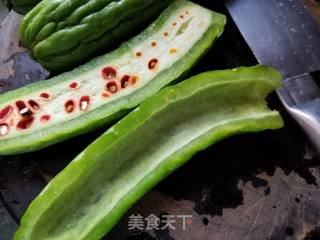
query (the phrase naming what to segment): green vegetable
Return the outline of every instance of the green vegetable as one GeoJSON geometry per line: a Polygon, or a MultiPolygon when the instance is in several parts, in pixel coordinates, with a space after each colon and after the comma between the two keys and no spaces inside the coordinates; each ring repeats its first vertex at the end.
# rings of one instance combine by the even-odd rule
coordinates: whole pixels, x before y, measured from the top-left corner
{"type": "Polygon", "coordinates": [[[166,88],[144,102],[100,137],[86,149],[57,176],[53,180],[31,204],[22,219],[21,226],[15,236],[15,240],[36,240],[40,239],[63,240],[67,239],[88,240],[99,239],[114,226],[124,213],[145,193],[169,174],[178,168],[200,150],[204,149],[222,139],[240,133],[261,131],[267,129],[276,129],[282,127],[283,123],[279,114],[267,108],[264,99],[269,92],[280,86],[280,74],[271,68],[260,66],[204,73],[171,87],[166,88]]]}
{"type": "Polygon", "coordinates": [[[41,63],[47,69],[56,71],[60,71],[72,68],[84,62],[97,53],[99,56],[103,52],[110,49],[123,40],[142,29],[154,19],[172,0],[76,0],[69,1],[63,0],[45,0],[23,18],[21,25],[21,38],[25,45],[31,49],[31,55],[41,63]]]}
{"type": "Polygon", "coordinates": [[[5,6],[6,6],[10,9],[12,8],[17,12],[22,14],[26,14],[29,11],[41,1],[42,0],[2,0],[5,6]]]}
{"type": "Polygon", "coordinates": [[[12,154],[36,150],[77,135],[82,134],[107,124],[122,116],[146,98],[152,95],[168,84],[181,77],[207,50],[221,33],[225,24],[225,17],[190,2],[177,0],[161,16],[157,21],[141,34],[123,45],[116,51],[94,60],[87,64],[69,73],[64,74],[47,81],[42,81],[0,96],[0,154],[12,154]],[[180,27],[186,22],[190,22],[183,32],[177,35],[180,27]]]}

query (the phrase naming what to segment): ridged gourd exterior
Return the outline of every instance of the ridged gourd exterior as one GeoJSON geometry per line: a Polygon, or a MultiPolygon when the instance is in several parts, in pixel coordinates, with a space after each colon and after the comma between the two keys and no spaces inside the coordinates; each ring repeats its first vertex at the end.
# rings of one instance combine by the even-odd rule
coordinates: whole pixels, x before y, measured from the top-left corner
{"type": "Polygon", "coordinates": [[[22,21],[20,29],[21,40],[30,50],[31,56],[49,70],[59,72],[71,69],[85,62],[94,56],[101,55],[112,49],[133,35],[138,33],[151,23],[172,0],[67,0],[44,0],[27,14],[22,21]]]}

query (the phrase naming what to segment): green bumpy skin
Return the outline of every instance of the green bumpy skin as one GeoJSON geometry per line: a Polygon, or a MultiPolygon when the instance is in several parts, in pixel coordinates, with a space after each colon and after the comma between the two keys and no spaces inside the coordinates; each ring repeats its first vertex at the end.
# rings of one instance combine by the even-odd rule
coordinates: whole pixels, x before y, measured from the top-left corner
{"type": "Polygon", "coordinates": [[[156,17],[172,0],[77,0],[44,0],[28,14],[26,15],[21,24],[20,32],[22,41],[31,51],[31,55],[48,70],[61,72],[75,67],[84,62],[94,55],[109,50],[128,37],[142,29],[149,23],[153,21],[156,17]]]}
{"type": "Polygon", "coordinates": [[[165,86],[181,78],[211,46],[212,44],[222,32],[226,21],[225,16],[215,13],[196,4],[186,1],[177,0],[172,3],[155,22],[141,34],[121,46],[118,50],[96,59],[85,65],[69,73],[63,74],[50,80],[38,82],[14,91],[1,95],[0,100],[0,154],[13,154],[37,150],[74,136],[85,133],[112,122],[122,116],[149,96],[153,95],[165,86]]]}
{"type": "Polygon", "coordinates": [[[28,12],[42,0],[3,0],[5,6],[7,6],[10,10],[11,8],[13,9],[17,12],[22,14],[26,14],[28,12]]]}
{"type": "Polygon", "coordinates": [[[269,110],[264,100],[267,94],[280,86],[280,74],[273,69],[263,66],[254,67],[204,73],[162,90],[155,95],[145,101],[137,108],[116,124],[78,155],[61,173],[57,175],[31,204],[22,219],[20,228],[15,235],[15,240],[36,240],[40,239],[63,240],[67,239],[88,240],[94,240],[99,239],[112,228],[126,211],[152,187],[183,164],[197,152],[204,149],[222,139],[237,134],[260,131],[267,129],[276,129],[283,126],[283,122],[278,112],[269,110]]]}

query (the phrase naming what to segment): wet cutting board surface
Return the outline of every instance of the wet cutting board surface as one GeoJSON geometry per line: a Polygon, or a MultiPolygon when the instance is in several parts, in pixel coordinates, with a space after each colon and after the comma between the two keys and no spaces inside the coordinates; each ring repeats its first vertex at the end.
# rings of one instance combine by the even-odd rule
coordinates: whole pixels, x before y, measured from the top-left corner
{"type": "MultiPolygon", "coordinates": [[[[270,106],[280,110],[285,120],[286,126],[281,130],[237,136],[221,142],[199,153],[185,165],[162,182],[146,195],[134,206],[105,239],[118,240],[225,240],[263,240],[268,239],[313,240],[320,239],[320,163],[319,158],[314,157],[305,138],[299,129],[283,110],[275,95],[271,95],[268,99],[270,106]],[[153,214],[162,220],[157,229],[150,230],[128,229],[133,216],[141,214],[145,219],[153,214]],[[173,225],[176,229],[164,226],[168,215],[174,220],[173,225]],[[184,229],[178,216],[189,216],[184,229]]],[[[21,155],[0,157],[0,240],[11,240],[21,217],[29,204],[50,180],[60,171],[83,149],[106,129],[72,139],[40,151],[21,155]]],[[[0,32],[0,93],[4,92],[47,77],[50,74],[29,58],[28,54],[18,41],[17,29],[21,16],[12,12],[2,22],[0,32]]],[[[204,59],[200,62],[191,75],[206,70],[231,68],[243,65],[251,66],[257,63],[229,17],[229,22],[222,37],[204,59]]],[[[202,4],[224,13],[224,7],[213,4],[202,4]]],[[[197,1],[203,3],[209,1],[197,1]]]]}

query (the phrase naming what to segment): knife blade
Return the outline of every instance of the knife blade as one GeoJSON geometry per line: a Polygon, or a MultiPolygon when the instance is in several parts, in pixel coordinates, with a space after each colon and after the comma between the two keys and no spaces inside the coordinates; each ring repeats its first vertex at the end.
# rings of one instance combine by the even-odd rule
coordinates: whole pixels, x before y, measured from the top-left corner
{"type": "Polygon", "coordinates": [[[304,6],[302,0],[258,0],[254,1],[250,0],[228,0],[226,5],[232,17],[249,46],[260,63],[266,64],[276,68],[282,73],[285,78],[291,77],[308,72],[316,71],[320,69],[320,29],[304,6]]]}
{"type": "Polygon", "coordinates": [[[320,154],[320,90],[310,73],[320,70],[320,28],[304,6],[302,0],[226,0],[226,6],[231,16],[254,55],[259,63],[272,66],[281,72],[283,79],[282,88],[277,92],[281,101],[287,110],[306,132],[314,146],[316,151],[320,154]]]}

